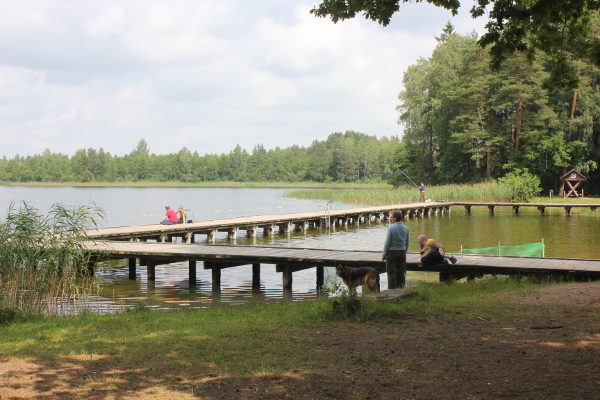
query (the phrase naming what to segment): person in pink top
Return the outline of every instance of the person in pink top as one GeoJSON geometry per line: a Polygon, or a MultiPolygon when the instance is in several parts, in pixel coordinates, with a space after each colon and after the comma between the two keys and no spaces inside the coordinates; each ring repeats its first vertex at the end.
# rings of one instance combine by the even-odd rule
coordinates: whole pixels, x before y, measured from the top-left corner
{"type": "Polygon", "coordinates": [[[164,207],[166,208],[165,218],[159,223],[168,225],[177,223],[178,219],[177,213],[173,210],[168,205],[164,207]]]}

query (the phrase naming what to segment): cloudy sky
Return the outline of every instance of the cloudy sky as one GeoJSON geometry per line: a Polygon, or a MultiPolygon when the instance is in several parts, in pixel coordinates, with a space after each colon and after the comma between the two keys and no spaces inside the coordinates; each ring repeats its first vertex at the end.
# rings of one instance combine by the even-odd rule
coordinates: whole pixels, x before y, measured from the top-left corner
{"type": "Polygon", "coordinates": [[[420,57],[429,57],[446,22],[451,20],[458,33],[483,32],[484,19],[472,20],[464,7],[454,19],[450,12],[425,4],[403,4],[388,28],[360,18],[335,24],[328,19],[316,18],[308,12],[320,0],[181,0],[169,2],[150,0],[125,0],[110,2],[103,0],[0,0],[0,132],[2,139],[1,156],[41,154],[47,147],[53,152],[73,155],[80,148],[102,148],[114,155],[124,155],[134,149],[140,139],[144,138],[153,154],[175,153],[184,147],[201,154],[230,152],[238,143],[250,153],[257,143],[269,149],[294,145],[308,146],[315,140],[325,140],[330,133],[352,130],[379,137],[402,136],[402,126],[397,124],[397,97],[402,88],[403,72],[420,57]]]}

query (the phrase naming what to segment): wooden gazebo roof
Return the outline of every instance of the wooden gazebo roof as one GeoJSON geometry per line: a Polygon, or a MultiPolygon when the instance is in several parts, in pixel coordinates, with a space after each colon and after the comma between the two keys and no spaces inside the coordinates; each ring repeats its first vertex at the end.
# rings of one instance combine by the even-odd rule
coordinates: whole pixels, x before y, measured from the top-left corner
{"type": "Polygon", "coordinates": [[[567,181],[573,181],[580,182],[587,181],[587,178],[583,175],[574,169],[573,169],[559,179],[564,182],[567,181]]]}

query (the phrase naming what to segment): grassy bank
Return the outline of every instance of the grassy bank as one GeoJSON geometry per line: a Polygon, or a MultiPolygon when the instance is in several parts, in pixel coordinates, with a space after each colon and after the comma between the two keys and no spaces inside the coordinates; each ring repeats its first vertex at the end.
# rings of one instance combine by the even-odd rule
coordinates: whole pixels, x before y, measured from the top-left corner
{"type": "MultiPolygon", "coordinates": [[[[599,308],[540,303],[547,293],[570,288],[575,285],[540,286],[512,281],[491,280],[485,283],[421,285],[413,298],[394,301],[360,300],[363,307],[358,315],[350,316],[335,311],[331,300],[179,311],[138,311],[114,315],[84,315],[73,317],[42,319],[0,327],[0,398],[145,399],[224,399],[389,399],[407,393],[410,398],[464,398],[593,399],[597,389],[597,326],[600,316],[599,308]]],[[[588,291],[585,301],[600,294],[599,287],[589,285],[564,294],[588,291]]]]}
{"type": "MultiPolygon", "coordinates": [[[[346,187],[339,189],[330,188],[315,190],[291,190],[286,193],[287,196],[305,199],[316,199],[335,200],[343,202],[367,205],[404,204],[419,201],[419,190],[413,186],[404,186],[394,189],[388,186],[383,188],[360,188],[346,187]]],[[[487,202],[510,202],[511,194],[510,190],[504,186],[493,183],[482,183],[471,185],[456,185],[428,186],[426,190],[426,198],[435,201],[447,201],[451,202],[458,201],[487,202]]],[[[599,199],[570,197],[570,198],[555,197],[551,200],[547,197],[536,197],[531,202],[558,203],[598,203],[599,199]]]]}
{"type": "MultiPolygon", "coordinates": [[[[493,299],[493,294],[500,292],[527,292],[535,289],[535,284],[509,280],[494,279],[484,283],[470,284],[423,284],[415,288],[417,297],[396,302],[361,299],[362,308],[356,315],[333,312],[332,299],[264,305],[230,306],[212,309],[175,311],[149,311],[142,308],[136,311],[107,315],[84,314],[70,317],[33,317],[24,322],[14,322],[0,328],[0,353],[4,357],[32,360],[36,363],[52,364],[74,360],[93,360],[113,358],[123,370],[146,368],[168,371],[172,374],[189,374],[188,365],[195,364],[199,374],[242,374],[280,373],[294,369],[296,365],[320,363],[319,355],[303,351],[310,341],[296,331],[304,327],[318,325],[327,330],[327,325],[345,321],[365,323],[383,318],[401,319],[417,315],[421,318],[461,314],[468,308],[469,312],[463,316],[468,319],[483,315],[493,319],[502,319],[503,306],[493,299]]],[[[349,299],[342,296],[342,304],[349,299]]]]}

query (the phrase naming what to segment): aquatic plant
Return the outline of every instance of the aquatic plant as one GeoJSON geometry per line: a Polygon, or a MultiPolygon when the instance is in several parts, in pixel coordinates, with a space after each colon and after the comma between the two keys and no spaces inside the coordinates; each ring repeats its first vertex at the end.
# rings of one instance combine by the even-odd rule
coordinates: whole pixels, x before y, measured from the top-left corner
{"type": "Polygon", "coordinates": [[[101,216],[103,211],[94,204],[71,208],[55,203],[46,215],[41,214],[39,210],[23,202],[17,207],[13,201],[9,207],[6,218],[0,225],[0,294],[0,309],[15,309],[36,313],[56,313],[62,310],[66,302],[86,290],[89,286],[90,279],[80,279],[88,270],[91,262],[90,255],[84,250],[87,239],[86,230],[96,226],[95,217],[101,216]]]}
{"type": "MultiPolygon", "coordinates": [[[[292,197],[330,200],[369,205],[400,204],[416,202],[419,200],[419,190],[413,186],[406,185],[396,188],[384,188],[380,189],[374,188],[362,189],[358,188],[338,189],[295,190],[286,192],[286,196],[292,197]]],[[[425,194],[427,199],[435,201],[488,201],[505,202],[510,201],[515,196],[512,186],[491,181],[475,184],[454,184],[438,186],[427,186],[425,194]]]]}

